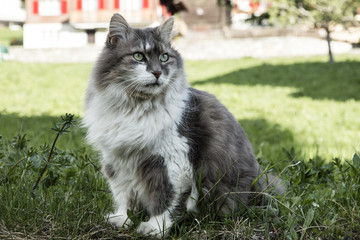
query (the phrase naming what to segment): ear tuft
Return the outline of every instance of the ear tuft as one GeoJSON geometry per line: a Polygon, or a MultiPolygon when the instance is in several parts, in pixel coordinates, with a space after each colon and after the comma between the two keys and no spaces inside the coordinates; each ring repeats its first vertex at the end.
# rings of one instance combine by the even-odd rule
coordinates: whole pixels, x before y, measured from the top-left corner
{"type": "Polygon", "coordinates": [[[162,39],[168,42],[169,42],[173,39],[172,32],[174,24],[174,18],[173,16],[168,19],[162,24],[158,27],[158,30],[162,39]]]}
{"type": "Polygon", "coordinates": [[[107,42],[111,45],[116,45],[118,38],[120,38],[125,39],[130,29],[130,27],[126,20],[120,15],[120,14],[116,13],[112,16],[110,23],[109,32],[107,42]]]}

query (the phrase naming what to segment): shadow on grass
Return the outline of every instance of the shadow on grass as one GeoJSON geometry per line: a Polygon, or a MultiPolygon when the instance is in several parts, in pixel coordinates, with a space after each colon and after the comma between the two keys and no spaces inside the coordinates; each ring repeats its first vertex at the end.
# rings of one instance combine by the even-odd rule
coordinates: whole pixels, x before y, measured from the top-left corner
{"type": "MultiPolygon", "coordinates": [[[[280,126],[280,125],[271,123],[264,119],[241,119],[239,121],[247,134],[249,139],[253,146],[256,155],[264,160],[269,159],[276,161],[285,158],[282,148],[289,149],[293,147],[300,150],[299,145],[295,140],[291,131],[280,126]]],[[[54,123],[60,123],[60,117],[50,116],[39,116],[23,117],[16,114],[6,114],[2,113],[0,116],[0,135],[5,139],[11,141],[20,133],[26,135],[29,142],[28,144],[36,147],[41,146],[45,143],[51,145],[55,137],[55,132],[51,129],[54,125],[54,123]]],[[[66,149],[73,150],[87,146],[84,139],[85,136],[84,129],[80,129],[77,125],[70,128],[70,133],[64,134],[57,143],[57,147],[64,150],[66,149]]],[[[76,119],[78,125],[80,119],[76,119]]]]}
{"type": "Polygon", "coordinates": [[[193,86],[209,84],[219,84],[250,85],[261,85],[287,87],[293,87],[298,90],[291,95],[294,97],[309,97],[313,99],[329,99],[339,101],[344,101],[352,99],[360,101],[360,62],[352,61],[344,61],[332,64],[319,62],[296,63],[289,65],[271,65],[265,64],[244,69],[240,69],[224,75],[199,81],[192,82],[193,86]]]}
{"type": "MultiPolygon", "coordinates": [[[[45,115],[41,116],[20,116],[17,114],[0,113],[0,134],[3,138],[8,140],[12,140],[20,134],[26,134],[29,144],[36,147],[41,146],[45,144],[51,145],[56,135],[56,132],[52,130],[55,123],[60,123],[61,121],[60,116],[49,116],[45,115]]],[[[74,150],[81,147],[85,147],[84,135],[85,137],[84,131],[80,129],[78,125],[80,120],[75,116],[76,121],[76,125],[70,128],[70,133],[67,133],[60,137],[57,143],[57,147],[64,150],[67,149],[74,150]]]]}
{"type": "Polygon", "coordinates": [[[240,119],[239,122],[245,131],[253,147],[254,152],[263,166],[270,164],[279,164],[275,167],[279,170],[288,165],[286,162],[281,162],[288,158],[284,151],[288,151],[293,148],[300,150],[302,145],[298,143],[294,137],[293,133],[288,129],[284,129],[281,125],[268,122],[266,119],[240,119]]]}

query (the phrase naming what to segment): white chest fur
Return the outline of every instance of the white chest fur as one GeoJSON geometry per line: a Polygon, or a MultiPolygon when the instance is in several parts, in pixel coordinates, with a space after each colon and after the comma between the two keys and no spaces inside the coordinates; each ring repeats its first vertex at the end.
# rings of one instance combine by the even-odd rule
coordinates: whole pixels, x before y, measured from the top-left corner
{"type": "Polygon", "coordinates": [[[181,138],[176,130],[179,123],[180,123],[185,104],[186,93],[178,94],[169,98],[162,102],[154,102],[146,101],[129,107],[124,96],[114,100],[110,91],[110,95],[106,93],[95,95],[85,111],[84,124],[88,129],[88,133],[87,137],[90,143],[96,146],[99,150],[108,152],[115,151],[125,157],[134,152],[144,151],[152,153],[155,148],[163,149],[164,153],[168,152],[170,145],[179,144],[181,138]]]}

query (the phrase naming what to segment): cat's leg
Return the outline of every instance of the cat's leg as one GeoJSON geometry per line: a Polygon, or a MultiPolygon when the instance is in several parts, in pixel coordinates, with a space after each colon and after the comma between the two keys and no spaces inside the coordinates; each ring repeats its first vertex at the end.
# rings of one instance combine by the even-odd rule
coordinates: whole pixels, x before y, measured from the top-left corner
{"type": "Polygon", "coordinates": [[[169,208],[173,205],[173,202],[176,197],[176,193],[173,184],[168,175],[168,170],[163,157],[154,153],[146,159],[138,166],[136,173],[139,179],[142,179],[140,188],[145,190],[141,193],[140,199],[142,207],[146,210],[150,217],[149,221],[140,224],[137,230],[140,233],[147,235],[164,236],[172,224],[172,219],[170,216],[169,208]]]}
{"type": "Polygon", "coordinates": [[[185,192],[179,192],[173,200],[171,206],[168,206],[162,214],[157,215],[150,218],[148,222],[142,222],[139,227],[138,231],[145,234],[150,234],[158,236],[166,236],[166,235],[175,221],[186,211],[197,212],[196,206],[198,198],[198,193],[194,180],[193,186],[185,192]]]}
{"type": "Polygon", "coordinates": [[[170,210],[165,210],[163,213],[155,216],[150,217],[150,219],[146,222],[141,222],[137,230],[140,233],[147,235],[151,235],[159,237],[166,236],[168,232],[173,224],[173,219],[170,213],[170,210]]]}
{"type": "Polygon", "coordinates": [[[130,207],[131,199],[131,192],[129,186],[126,175],[120,171],[115,169],[121,169],[114,166],[114,164],[104,162],[103,167],[103,171],[108,181],[110,188],[112,192],[113,198],[116,205],[116,209],[115,212],[110,214],[106,217],[110,223],[118,227],[127,227],[132,224],[131,220],[128,218],[127,211],[130,207]]]}
{"type": "Polygon", "coordinates": [[[193,175],[190,167],[176,163],[168,161],[165,165],[164,158],[158,155],[153,155],[139,166],[138,173],[143,181],[147,201],[142,203],[143,207],[146,209],[150,216],[149,221],[141,223],[138,228],[137,231],[144,234],[159,237],[166,236],[172,225],[187,208],[194,209],[194,200],[196,203],[197,197],[197,191],[192,189],[193,185],[195,188],[195,181],[193,184],[193,175]],[[190,196],[192,194],[195,196],[190,196]]]}
{"type": "Polygon", "coordinates": [[[127,198],[128,198],[127,194],[120,193],[113,197],[116,204],[116,210],[115,212],[108,215],[107,217],[110,223],[118,227],[125,227],[125,228],[131,225],[132,225],[132,223],[127,214],[128,206],[129,205],[128,202],[127,198]]]}
{"type": "MultiPolygon", "coordinates": [[[[137,230],[139,232],[148,235],[153,235],[157,237],[161,237],[166,236],[175,221],[187,211],[197,212],[196,205],[198,198],[198,192],[194,182],[193,186],[187,186],[185,191],[181,191],[175,189],[175,193],[172,197],[171,203],[167,205],[164,205],[165,201],[163,200],[158,201],[157,203],[147,207],[148,212],[154,212],[163,211],[159,214],[150,214],[150,218],[149,221],[141,223],[137,230]],[[160,208],[159,203],[163,206],[160,208]]],[[[186,185],[188,182],[186,180],[186,185]]]]}
{"type": "Polygon", "coordinates": [[[197,203],[199,195],[197,189],[195,180],[194,180],[191,188],[191,192],[190,194],[187,198],[186,203],[186,210],[189,212],[197,212],[197,203]]]}

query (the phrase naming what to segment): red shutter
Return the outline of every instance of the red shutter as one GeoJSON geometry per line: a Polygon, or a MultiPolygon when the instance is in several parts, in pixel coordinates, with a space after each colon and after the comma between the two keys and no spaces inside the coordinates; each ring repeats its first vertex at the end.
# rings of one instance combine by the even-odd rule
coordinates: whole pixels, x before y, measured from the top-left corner
{"type": "Polygon", "coordinates": [[[38,15],[39,13],[39,4],[38,0],[34,0],[33,3],[33,13],[34,15],[38,15]]]}
{"type": "Polygon", "coordinates": [[[77,0],[76,5],[76,9],[78,10],[82,10],[82,0],[77,0]]]}
{"type": "Polygon", "coordinates": [[[61,0],[61,13],[63,14],[67,14],[67,0],[61,0]]]}
{"type": "Polygon", "coordinates": [[[162,9],[162,16],[166,19],[167,19],[172,16],[168,11],[165,5],[161,5],[162,9]]]}
{"type": "Polygon", "coordinates": [[[114,9],[120,9],[120,0],[114,0],[114,9]]]}
{"type": "Polygon", "coordinates": [[[143,9],[149,8],[149,0],[143,0],[143,9]]]}
{"type": "Polygon", "coordinates": [[[99,0],[99,9],[105,9],[105,0],[99,0]]]}

